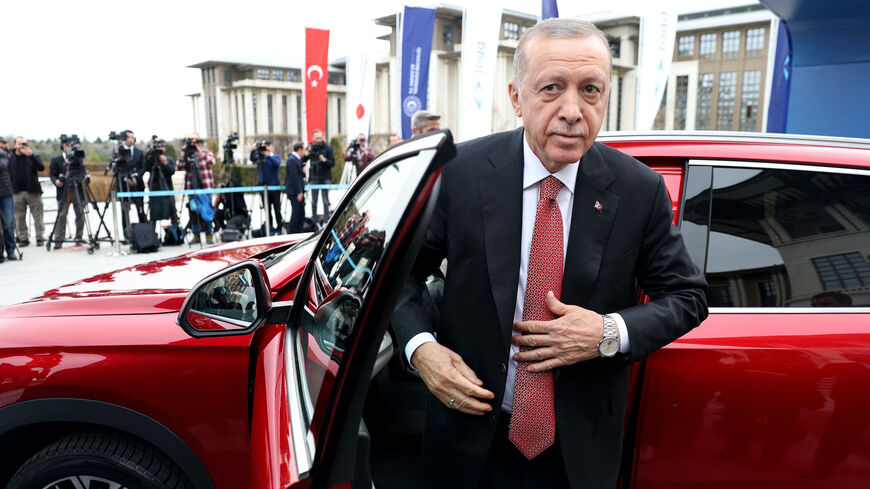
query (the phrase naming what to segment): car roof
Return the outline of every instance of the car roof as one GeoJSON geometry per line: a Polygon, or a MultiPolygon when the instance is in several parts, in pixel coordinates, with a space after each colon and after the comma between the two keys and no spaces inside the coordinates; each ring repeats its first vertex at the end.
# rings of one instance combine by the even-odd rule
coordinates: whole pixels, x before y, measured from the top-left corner
{"type": "Polygon", "coordinates": [[[870,168],[870,140],[864,139],[785,134],[701,131],[652,131],[648,132],[601,132],[596,140],[639,158],[650,157],[766,161],[870,168]]]}

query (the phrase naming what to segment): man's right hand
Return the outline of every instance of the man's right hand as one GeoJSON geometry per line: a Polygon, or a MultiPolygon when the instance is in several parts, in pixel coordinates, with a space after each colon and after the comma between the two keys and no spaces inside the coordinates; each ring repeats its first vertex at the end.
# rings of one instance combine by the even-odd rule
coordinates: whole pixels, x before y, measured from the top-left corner
{"type": "Polygon", "coordinates": [[[436,342],[428,342],[419,346],[411,356],[410,362],[417,370],[430,392],[446,405],[467,414],[482,415],[492,411],[491,405],[480,400],[494,399],[494,393],[482,387],[483,383],[459,355],[436,342]],[[451,398],[455,402],[450,406],[451,398]]]}
{"type": "Polygon", "coordinates": [[[55,181],[55,183],[56,187],[60,188],[63,187],[63,183],[62,180],[59,179],[55,181]]]}
{"type": "Polygon", "coordinates": [[[302,200],[303,202],[303,193],[299,193],[297,196],[297,201],[301,202],[302,200]]]}

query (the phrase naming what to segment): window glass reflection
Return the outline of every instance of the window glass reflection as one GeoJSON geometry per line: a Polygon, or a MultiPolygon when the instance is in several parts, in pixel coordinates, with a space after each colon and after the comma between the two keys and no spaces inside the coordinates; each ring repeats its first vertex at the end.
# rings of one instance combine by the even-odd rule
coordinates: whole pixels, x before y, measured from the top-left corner
{"type": "MultiPolygon", "coordinates": [[[[870,306],[870,219],[870,176],[808,171],[716,168],[713,173],[709,242],[705,270],[711,287],[710,306],[759,307],[870,306]],[[824,300],[837,292],[836,300],[824,300]]],[[[703,207],[704,192],[688,199],[687,209],[703,207]]]]}
{"type": "Polygon", "coordinates": [[[219,277],[204,286],[195,297],[196,302],[192,308],[196,311],[242,322],[251,323],[256,319],[257,302],[252,273],[249,269],[243,268],[226,274],[219,277]]]}

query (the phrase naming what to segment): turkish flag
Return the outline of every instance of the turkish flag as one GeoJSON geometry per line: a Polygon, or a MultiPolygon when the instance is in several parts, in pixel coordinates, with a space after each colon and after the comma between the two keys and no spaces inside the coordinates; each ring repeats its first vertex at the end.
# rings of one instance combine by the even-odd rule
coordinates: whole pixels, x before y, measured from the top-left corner
{"type": "Polygon", "coordinates": [[[326,138],[326,130],[325,126],[326,118],[328,71],[328,56],[329,30],[306,28],[305,92],[306,116],[308,142],[313,140],[313,131],[320,128],[326,138]]]}

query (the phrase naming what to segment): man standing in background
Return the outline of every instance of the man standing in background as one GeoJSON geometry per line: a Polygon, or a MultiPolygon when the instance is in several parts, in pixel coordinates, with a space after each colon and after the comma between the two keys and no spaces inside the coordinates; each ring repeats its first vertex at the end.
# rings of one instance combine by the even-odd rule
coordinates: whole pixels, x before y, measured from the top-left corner
{"type": "Polygon", "coordinates": [[[44,243],[44,230],[42,192],[38,179],[38,172],[44,170],[44,165],[39,155],[34,154],[25,137],[18,136],[14,141],[14,152],[10,157],[10,173],[14,194],[14,217],[19,245],[23,247],[29,245],[29,233],[26,216],[29,208],[34,220],[36,245],[41,247],[44,243]]]}
{"type": "Polygon", "coordinates": [[[15,249],[13,215],[13,193],[12,179],[10,173],[9,156],[7,151],[8,145],[4,139],[0,138],[0,226],[0,235],[2,235],[2,239],[0,239],[0,264],[4,261],[3,251],[5,250],[9,260],[16,260],[15,249]]]}
{"type": "Polygon", "coordinates": [[[286,165],[285,192],[291,205],[291,214],[287,230],[288,233],[298,233],[302,232],[302,225],[304,218],[304,185],[305,171],[303,161],[305,154],[305,150],[304,146],[300,141],[293,145],[293,150],[289,156],[286,165]]]}

